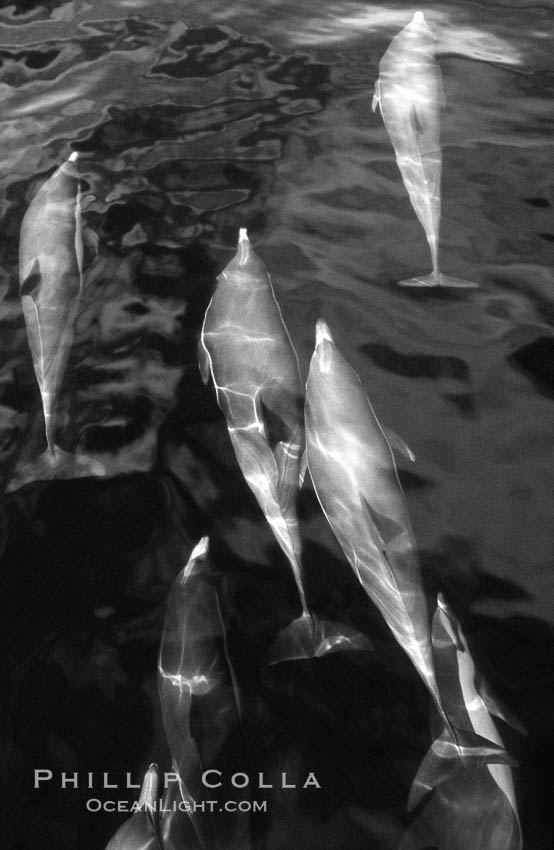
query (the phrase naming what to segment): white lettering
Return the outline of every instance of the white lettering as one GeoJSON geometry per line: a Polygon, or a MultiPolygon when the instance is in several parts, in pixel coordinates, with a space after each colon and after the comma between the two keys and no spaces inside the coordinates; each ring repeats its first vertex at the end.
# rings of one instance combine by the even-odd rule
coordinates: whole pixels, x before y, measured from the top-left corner
{"type": "Polygon", "coordinates": [[[207,781],[208,774],[214,774],[221,778],[221,771],[213,769],[203,771],[202,778],[202,783],[205,787],[214,788],[221,787],[222,784],[221,781],[211,784],[207,781]]]}
{"type": "Polygon", "coordinates": [[[78,788],[78,775],[77,771],[72,774],[67,774],[64,772],[62,772],[61,784],[60,788],[64,789],[68,787],[68,785],[74,788],[78,788]]]}
{"type": "Polygon", "coordinates": [[[53,775],[51,770],[46,769],[34,769],[34,787],[35,789],[39,787],[40,782],[47,781],[51,780],[53,775]]]}
{"type": "Polygon", "coordinates": [[[249,785],[249,778],[247,774],[243,773],[235,773],[231,778],[231,783],[234,787],[239,788],[243,788],[249,785]]]}
{"type": "Polygon", "coordinates": [[[287,776],[286,772],[281,774],[282,779],[282,783],[281,786],[283,789],[288,788],[286,789],[291,789],[296,788],[296,784],[287,784],[287,776]]]}
{"type": "Polygon", "coordinates": [[[321,787],[314,773],[310,772],[305,782],[302,788],[313,787],[321,788],[321,787]]]}

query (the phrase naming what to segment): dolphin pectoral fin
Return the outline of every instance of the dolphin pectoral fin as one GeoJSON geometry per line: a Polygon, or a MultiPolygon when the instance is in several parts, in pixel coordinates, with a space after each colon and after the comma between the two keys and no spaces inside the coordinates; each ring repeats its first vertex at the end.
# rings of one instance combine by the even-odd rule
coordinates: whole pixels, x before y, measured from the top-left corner
{"type": "Polygon", "coordinates": [[[389,443],[394,450],[405,457],[413,463],[415,460],[415,455],[405,442],[393,431],[387,428],[383,428],[383,431],[389,443]]]}
{"type": "Polygon", "coordinates": [[[197,354],[200,373],[203,383],[207,386],[211,373],[211,358],[204,344],[202,336],[198,343],[197,354]]]}
{"type": "Polygon", "coordinates": [[[47,450],[34,461],[21,468],[12,479],[7,488],[8,493],[34,481],[57,479],[70,479],[84,477],[104,477],[106,473],[104,466],[97,460],[82,454],[74,454],[64,451],[55,445],[54,451],[47,450]]]}
{"type": "Polygon", "coordinates": [[[272,643],[264,659],[266,666],[272,666],[280,662],[315,658],[342,651],[373,651],[373,646],[369,640],[357,630],[345,625],[322,620],[315,616],[304,612],[301,616],[294,620],[280,632],[272,643]]]}
{"type": "Polygon", "coordinates": [[[502,703],[502,701],[495,695],[487,681],[479,675],[477,679],[476,686],[477,691],[481,697],[489,713],[500,719],[516,731],[522,735],[527,735],[527,731],[512,711],[502,703]]]}
{"type": "Polygon", "coordinates": [[[378,78],[375,84],[374,88],[374,92],[372,100],[372,111],[375,112],[378,104],[380,105],[380,79],[378,78]]]}
{"type": "Polygon", "coordinates": [[[408,801],[408,811],[414,809],[428,792],[455,776],[460,770],[488,764],[505,764],[516,767],[516,761],[501,747],[471,731],[455,730],[456,740],[446,727],[441,735],[435,739],[422,762],[412,785],[408,801]]]}

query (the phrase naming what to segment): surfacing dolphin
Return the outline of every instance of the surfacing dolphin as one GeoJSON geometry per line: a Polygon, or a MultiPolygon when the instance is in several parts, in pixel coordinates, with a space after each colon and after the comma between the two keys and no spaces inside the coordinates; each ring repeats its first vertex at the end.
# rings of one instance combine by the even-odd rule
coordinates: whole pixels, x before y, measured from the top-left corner
{"type": "Polygon", "coordinates": [[[70,478],[105,474],[102,464],[88,457],[65,452],[55,444],[56,406],[70,352],[82,289],[82,267],[83,249],[79,182],[75,164],[77,153],[73,153],[38,190],[25,213],[20,229],[19,262],[20,294],[29,345],[42,400],[47,446],[46,451],[35,461],[24,466],[11,480],[8,490],[13,490],[33,480],[56,478],[70,478]]]}
{"type": "MultiPolygon", "coordinates": [[[[233,743],[240,750],[242,740],[240,695],[228,649],[220,602],[208,559],[209,539],[202,538],[192,552],[188,562],[175,579],[169,594],[158,665],[158,684],[163,724],[172,760],[172,769],[179,778],[179,798],[189,810],[183,817],[189,817],[202,849],[211,850],[249,850],[249,815],[240,811],[225,813],[193,805],[206,800],[208,792],[212,800],[217,798],[217,791],[207,789],[202,780],[204,769],[220,768],[224,747],[226,755],[233,743]],[[198,708],[193,722],[191,713],[194,699],[198,708]]],[[[169,831],[178,833],[183,830],[176,814],[169,831]]],[[[244,788],[243,796],[249,792],[244,788]]]]}
{"type": "Polygon", "coordinates": [[[106,850],[163,850],[160,839],[157,813],[158,773],[156,764],[151,764],[143,780],[139,801],[135,804],[133,813],[116,832],[106,846],[106,850]]]}
{"type": "Polygon", "coordinates": [[[385,125],[394,149],[398,166],[415,212],[425,232],[431,253],[433,270],[430,275],[416,277],[398,282],[404,286],[421,286],[477,287],[476,283],[442,274],[439,269],[439,237],[441,213],[441,181],[442,159],[440,140],[440,115],[444,99],[440,68],[434,57],[436,39],[422,12],[417,11],[410,23],[396,35],[379,63],[379,74],[372,102],[373,112],[379,104],[385,125]]]}
{"type": "Polygon", "coordinates": [[[316,327],[316,346],[311,361],[306,389],[305,410],[307,463],[317,496],[330,525],[354,572],[368,595],[378,608],[396,639],[409,657],[432,696],[443,725],[442,733],[431,746],[432,758],[428,757],[417,777],[418,786],[435,787],[464,767],[491,761],[510,761],[502,748],[473,731],[455,727],[444,706],[436,679],[427,607],[413,533],[390,444],[375,414],[358,376],[338,350],[325,322],[319,320],[316,327]]]}
{"type": "Polygon", "coordinates": [[[211,374],[216,390],[218,403],[226,418],[229,433],[239,465],[292,569],[302,608],[302,614],[278,635],[267,656],[270,663],[291,659],[308,658],[343,649],[368,648],[369,642],[349,628],[328,623],[315,618],[308,610],[301,570],[302,549],[296,507],[301,475],[301,461],[305,444],[302,410],[303,390],[298,359],[280,310],[267,269],[252,248],[245,229],[240,229],[237,254],[218,278],[217,288],[206,311],[199,347],[199,363],[203,380],[207,383],[211,374]]]}
{"type": "MultiPolygon", "coordinates": [[[[522,850],[522,837],[511,767],[506,764],[489,763],[457,774],[437,788],[418,815],[403,839],[399,850],[415,850],[434,845],[449,850],[522,850]]],[[[519,722],[503,707],[477,672],[465,637],[458,620],[440,593],[432,623],[432,644],[438,683],[444,706],[457,728],[469,729],[503,747],[503,742],[491,714],[496,715],[520,732],[525,732],[519,722]]],[[[417,803],[427,788],[417,787],[413,802],[417,803]]],[[[431,752],[427,758],[436,758],[431,752]]]]}

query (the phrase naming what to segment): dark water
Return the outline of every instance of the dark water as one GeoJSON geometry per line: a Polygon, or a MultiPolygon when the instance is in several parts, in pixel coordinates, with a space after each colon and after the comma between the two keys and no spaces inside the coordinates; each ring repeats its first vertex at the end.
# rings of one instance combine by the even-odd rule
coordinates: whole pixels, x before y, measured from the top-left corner
{"type": "Polygon", "coordinates": [[[7,811],[2,826],[9,848],[102,848],[125,815],[87,813],[86,799],[133,799],[135,790],[59,789],[61,771],[139,779],[152,759],[169,769],[156,696],[156,660],[167,590],[200,535],[209,533],[223,586],[229,637],[247,710],[250,770],[300,777],[316,771],[322,791],[274,791],[253,828],[256,848],[395,848],[410,820],[405,805],[411,781],[429,742],[426,692],[347,568],[308,485],[301,502],[309,600],[317,612],[342,615],[370,636],[377,651],[264,669],[260,660],[277,630],[299,612],[291,575],[238,469],[212,389],[201,384],[196,361],[197,336],[217,275],[233,254],[239,227],[245,227],[268,268],[305,374],[313,346],[315,320],[325,316],[343,352],[358,371],[381,421],[401,435],[416,454],[416,464],[398,463],[429,592],[443,589],[463,624],[479,667],[528,729],[526,740],[502,731],[520,764],[516,779],[526,850],[551,848],[554,597],[552,571],[554,320],[552,148],[552,8],[526,2],[431,4],[424,9],[440,40],[444,84],[442,264],[447,272],[479,282],[479,290],[438,292],[400,290],[395,281],[429,269],[428,249],[405,192],[382,119],[369,108],[379,57],[417,7],[412,4],[151,2],[46,3],[28,1],[2,7],[0,36],[1,160],[0,471],[6,486],[15,470],[44,449],[43,418],[18,295],[18,238],[21,219],[37,187],[74,149],[79,151],[86,244],[85,290],[58,412],[58,443],[68,451],[86,451],[106,464],[108,479],[35,483],[4,497],[1,509],[4,734],[2,756],[7,811]],[[57,780],[33,790],[34,769],[51,769],[57,780]]]}

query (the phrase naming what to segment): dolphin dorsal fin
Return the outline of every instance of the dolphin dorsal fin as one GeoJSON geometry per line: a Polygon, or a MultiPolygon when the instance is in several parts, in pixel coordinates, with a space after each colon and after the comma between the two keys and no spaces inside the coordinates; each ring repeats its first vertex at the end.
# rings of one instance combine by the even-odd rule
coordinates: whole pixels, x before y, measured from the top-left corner
{"type": "Polygon", "coordinates": [[[300,461],[299,476],[299,489],[302,489],[305,479],[306,474],[308,467],[307,455],[307,451],[304,449],[303,453],[302,453],[300,461]]]}
{"type": "Polygon", "coordinates": [[[380,105],[380,98],[381,94],[380,89],[380,79],[378,78],[375,84],[374,88],[374,92],[372,100],[372,111],[375,112],[378,104],[380,105]]]}
{"type": "Polygon", "coordinates": [[[204,344],[203,337],[201,337],[198,343],[197,354],[200,373],[203,383],[207,385],[211,372],[211,358],[204,344]]]}
{"type": "Polygon", "coordinates": [[[20,297],[27,296],[31,297],[33,301],[36,301],[36,296],[40,287],[42,276],[39,261],[37,257],[30,266],[28,271],[25,276],[20,285],[20,297]]]}

